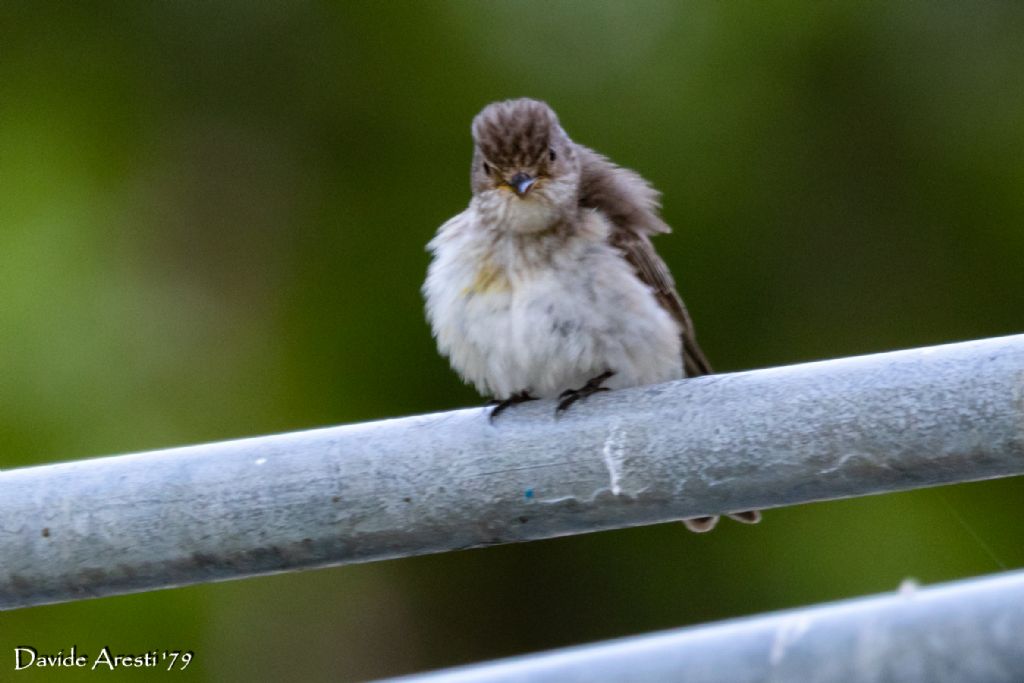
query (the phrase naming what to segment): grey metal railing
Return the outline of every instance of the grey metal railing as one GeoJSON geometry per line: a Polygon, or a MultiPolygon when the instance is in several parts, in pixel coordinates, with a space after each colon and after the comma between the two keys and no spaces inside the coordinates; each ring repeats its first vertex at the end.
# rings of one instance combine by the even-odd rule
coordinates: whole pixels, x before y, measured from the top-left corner
{"type": "Polygon", "coordinates": [[[878,596],[630,638],[397,679],[403,683],[931,683],[1019,683],[1024,680],[1024,571],[919,589],[910,584],[894,594],[878,596]]]}
{"type": "Polygon", "coordinates": [[[516,406],[491,425],[483,408],[13,470],[0,473],[0,610],[312,567],[375,560],[654,523],[707,514],[771,507],[1024,473],[1024,334],[957,344],[699,378],[593,396],[556,420],[550,401],[516,406]]]}

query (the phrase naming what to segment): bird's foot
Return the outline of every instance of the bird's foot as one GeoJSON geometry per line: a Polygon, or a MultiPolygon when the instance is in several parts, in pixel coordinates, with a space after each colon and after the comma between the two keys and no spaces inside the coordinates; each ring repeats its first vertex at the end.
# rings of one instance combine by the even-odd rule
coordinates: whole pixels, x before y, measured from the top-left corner
{"type": "Polygon", "coordinates": [[[761,520],[761,512],[758,510],[749,510],[751,511],[746,511],[728,514],[728,517],[736,521],[747,524],[758,524],[761,520]]]}
{"type": "Polygon", "coordinates": [[[556,409],[556,416],[560,415],[574,403],[595,393],[610,390],[606,387],[602,386],[603,382],[613,376],[616,372],[609,370],[591,379],[582,387],[578,389],[570,389],[563,392],[559,397],[559,403],[556,409]]]}
{"type": "Polygon", "coordinates": [[[512,394],[509,398],[503,400],[495,399],[489,401],[487,405],[493,407],[489,415],[489,420],[492,424],[498,416],[508,408],[513,405],[529,401],[538,400],[534,397],[526,390],[512,394]]]}
{"type": "MultiPolygon", "coordinates": [[[[688,529],[695,533],[704,533],[712,530],[716,525],[719,519],[719,516],[704,516],[682,520],[688,529]]],[[[730,513],[726,516],[736,521],[747,524],[755,524],[761,521],[761,514],[759,510],[746,511],[734,513],[730,513]]]]}
{"type": "Polygon", "coordinates": [[[684,524],[691,532],[698,533],[705,533],[711,531],[717,524],[719,516],[705,516],[703,517],[692,518],[682,520],[684,524]]]}

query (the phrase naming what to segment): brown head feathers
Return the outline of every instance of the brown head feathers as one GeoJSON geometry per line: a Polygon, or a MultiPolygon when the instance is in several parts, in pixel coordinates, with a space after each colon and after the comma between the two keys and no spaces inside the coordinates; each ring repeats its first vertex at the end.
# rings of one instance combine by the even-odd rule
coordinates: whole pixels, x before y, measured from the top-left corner
{"type": "Polygon", "coordinates": [[[528,98],[522,98],[492,103],[484,108],[474,119],[472,125],[472,136],[485,161],[505,167],[519,167],[536,165],[549,157],[552,145],[563,140],[565,135],[561,128],[556,114],[546,103],[528,98]]]}

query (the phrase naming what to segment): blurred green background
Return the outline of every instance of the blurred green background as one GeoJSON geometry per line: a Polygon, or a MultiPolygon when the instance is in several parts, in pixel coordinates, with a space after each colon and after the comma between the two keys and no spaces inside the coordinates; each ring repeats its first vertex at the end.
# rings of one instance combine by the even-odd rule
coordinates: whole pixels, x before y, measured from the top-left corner
{"type": "MultiPolygon", "coordinates": [[[[664,213],[676,232],[655,242],[675,273],[712,363],[726,371],[1024,332],[1024,4],[937,2],[459,2],[2,3],[0,17],[0,469],[480,404],[435,352],[418,293],[428,260],[423,247],[436,228],[468,203],[469,121],[490,100],[526,95],[549,100],[572,137],[645,174],[664,192],[664,213]]],[[[759,528],[724,523],[712,535],[694,536],[675,524],[0,613],[0,680],[72,680],[88,671],[13,672],[14,645],[99,651],[194,650],[187,679],[345,681],[402,673],[892,589],[909,576],[927,583],[1024,566],[1019,513],[1024,481],[1018,479],[771,511],[759,528]]],[[[115,677],[143,681],[162,672],[123,671],[115,677]]]]}

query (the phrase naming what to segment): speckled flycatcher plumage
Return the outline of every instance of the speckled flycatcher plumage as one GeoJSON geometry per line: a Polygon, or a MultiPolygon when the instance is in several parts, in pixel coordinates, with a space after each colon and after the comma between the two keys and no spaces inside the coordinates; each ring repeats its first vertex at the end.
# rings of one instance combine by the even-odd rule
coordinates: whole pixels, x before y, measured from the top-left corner
{"type": "MultiPolygon", "coordinates": [[[[670,231],[659,215],[659,194],[640,175],[569,139],[553,110],[543,102],[525,98],[488,104],[473,120],[472,198],[467,209],[443,224],[427,248],[434,254],[423,289],[429,320],[440,349],[463,379],[496,400],[491,419],[513,403],[542,398],[559,398],[558,411],[597,391],[649,384],[711,373],[711,367],[696,341],[693,325],[666,265],[653,249],[649,236],[670,231]]],[[[707,517],[685,521],[694,532],[710,530],[718,518],[707,517]]],[[[743,522],[757,522],[758,512],[730,515],[743,522]]]]}

